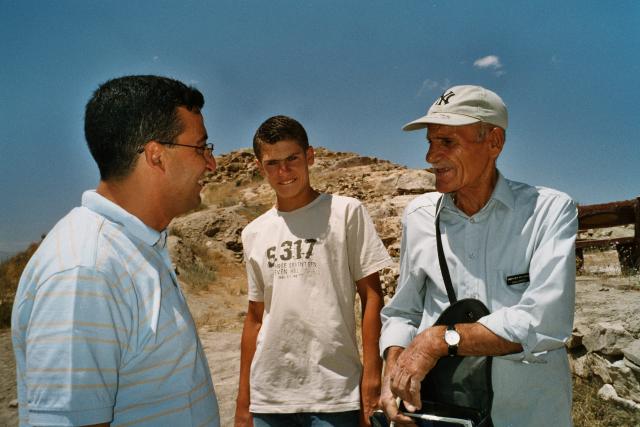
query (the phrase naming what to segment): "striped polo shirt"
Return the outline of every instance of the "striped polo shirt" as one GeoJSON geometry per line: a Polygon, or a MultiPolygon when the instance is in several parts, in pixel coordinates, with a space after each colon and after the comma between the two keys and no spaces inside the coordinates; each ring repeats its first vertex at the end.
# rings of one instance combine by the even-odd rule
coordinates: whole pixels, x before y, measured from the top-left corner
{"type": "Polygon", "coordinates": [[[13,307],[12,320],[12,335],[16,361],[21,426],[38,425],[82,425],[109,422],[114,426],[219,426],[218,406],[207,361],[192,318],[172,267],[166,247],[166,231],[158,232],[148,227],[139,219],[93,191],[83,193],[82,204],[60,220],[43,241],[23,272],[13,307]]]}

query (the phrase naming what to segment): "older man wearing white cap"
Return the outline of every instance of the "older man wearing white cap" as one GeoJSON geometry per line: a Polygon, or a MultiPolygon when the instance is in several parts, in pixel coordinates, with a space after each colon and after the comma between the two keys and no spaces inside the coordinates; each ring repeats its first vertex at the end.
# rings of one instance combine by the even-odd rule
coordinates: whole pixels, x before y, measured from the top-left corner
{"type": "Polygon", "coordinates": [[[426,159],[436,176],[436,191],[415,198],[404,211],[400,274],[396,295],[382,311],[383,327],[380,343],[381,352],[386,362],[381,402],[387,416],[398,424],[410,423],[411,419],[399,412],[396,398],[401,398],[409,411],[421,408],[420,382],[442,356],[493,356],[492,373],[493,396],[491,416],[494,426],[571,426],[571,379],[564,344],[572,332],[575,289],[575,237],[577,230],[577,211],[575,203],[564,193],[508,180],[497,170],[496,163],[504,145],[508,119],[506,106],[498,95],[482,86],[453,86],[437,98],[425,116],[407,124],[403,129],[409,131],[426,128],[429,147],[426,159]],[[445,256],[457,299],[472,298],[482,301],[491,311],[474,323],[433,326],[449,302],[437,254],[435,220],[437,208],[445,256]]]}

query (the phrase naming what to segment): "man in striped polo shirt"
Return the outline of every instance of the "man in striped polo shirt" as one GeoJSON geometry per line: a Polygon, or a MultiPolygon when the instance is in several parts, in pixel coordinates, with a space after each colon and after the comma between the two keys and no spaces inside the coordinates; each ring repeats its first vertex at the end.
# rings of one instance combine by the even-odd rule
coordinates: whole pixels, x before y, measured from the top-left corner
{"type": "Polygon", "coordinates": [[[13,343],[16,357],[21,426],[37,425],[162,426],[219,426],[218,406],[206,358],[193,321],[171,265],[166,247],[166,228],[172,218],[199,206],[202,175],[216,167],[201,113],[204,100],[201,92],[175,80],[154,76],[129,76],[108,81],[96,90],[86,107],[85,133],[90,151],[98,166],[101,178],[97,189],[83,193],[81,204],[56,224],[29,262],[21,278],[12,313],[13,343]]]}

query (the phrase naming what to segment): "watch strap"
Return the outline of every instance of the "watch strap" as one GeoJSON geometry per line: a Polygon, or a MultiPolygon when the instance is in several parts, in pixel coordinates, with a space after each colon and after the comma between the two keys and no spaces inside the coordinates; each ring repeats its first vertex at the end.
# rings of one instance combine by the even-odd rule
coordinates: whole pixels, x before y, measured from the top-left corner
{"type": "MultiPolygon", "coordinates": [[[[452,357],[457,356],[458,350],[458,344],[452,345],[448,344],[447,342],[448,348],[448,355],[452,357]]],[[[455,327],[455,325],[451,324],[452,325],[447,325],[447,330],[445,331],[453,331],[457,333],[458,333],[455,327]]]]}

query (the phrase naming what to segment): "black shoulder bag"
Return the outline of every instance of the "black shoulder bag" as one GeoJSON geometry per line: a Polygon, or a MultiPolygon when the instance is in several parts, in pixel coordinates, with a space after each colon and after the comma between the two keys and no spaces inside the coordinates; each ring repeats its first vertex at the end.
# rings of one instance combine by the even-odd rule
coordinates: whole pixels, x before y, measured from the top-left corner
{"type": "MultiPolygon", "coordinates": [[[[421,392],[422,408],[419,412],[425,414],[470,420],[477,427],[488,427],[493,425],[490,417],[493,394],[491,380],[491,364],[492,358],[488,356],[446,356],[439,359],[436,365],[427,375],[421,383],[421,392]]],[[[488,309],[481,301],[474,299],[467,299],[457,300],[452,284],[442,245],[439,222],[439,209],[442,199],[440,198],[436,207],[436,235],[438,256],[442,275],[451,305],[437,318],[435,325],[453,325],[459,323],[472,323],[490,313],[488,309]]]]}

